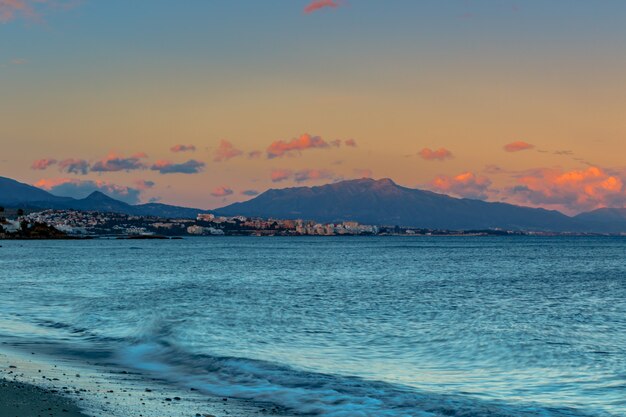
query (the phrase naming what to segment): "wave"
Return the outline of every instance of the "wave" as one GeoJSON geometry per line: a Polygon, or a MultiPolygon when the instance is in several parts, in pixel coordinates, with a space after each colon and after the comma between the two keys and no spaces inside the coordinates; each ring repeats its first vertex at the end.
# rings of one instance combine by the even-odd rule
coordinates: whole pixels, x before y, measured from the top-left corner
{"type": "Polygon", "coordinates": [[[175,384],[195,389],[210,395],[242,399],[272,404],[300,415],[332,417],[434,417],[439,416],[462,417],[573,417],[590,416],[573,409],[556,409],[534,404],[523,405],[484,400],[462,395],[446,395],[424,392],[408,387],[358,378],[300,371],[283,365],[259,360],[231,357],[218,357],[192,354],[172,344],[162,341],[143,341],[125,347],[116,354],[121,365],[146,372],[175,384]]]}

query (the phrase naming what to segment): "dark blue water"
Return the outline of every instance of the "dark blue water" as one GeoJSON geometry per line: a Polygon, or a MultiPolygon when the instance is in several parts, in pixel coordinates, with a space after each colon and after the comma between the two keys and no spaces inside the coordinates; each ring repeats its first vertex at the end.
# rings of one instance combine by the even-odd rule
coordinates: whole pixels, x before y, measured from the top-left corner
{"type": "Polygon", "coordinates": [[[62,350],[84,356],[103,355],[121,365],[155,373],[175,384],[192,385],[209,394],[273,402],[301,415],[347,416],[626,416],[626,238],[483,238],[438,238],[410,237],[329,238],[202,238],[173,241],[131,241],[3,242],[0,251],[0,339],[14,343],[62,346],[62,350]]]}

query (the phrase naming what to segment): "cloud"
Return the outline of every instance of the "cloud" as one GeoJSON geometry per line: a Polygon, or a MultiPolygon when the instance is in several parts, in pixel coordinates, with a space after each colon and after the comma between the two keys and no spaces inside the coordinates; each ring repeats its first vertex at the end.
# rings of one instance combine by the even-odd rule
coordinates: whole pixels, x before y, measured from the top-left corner
{"type": "Polygon", "coordinates": [[[288,179],[293,175],[293,171],[284,169],[275,169],[271,171],[270,176],[272,182],[280,182],[288,179]]]}
{"type": "Polygon", "coordinates": [[[272,182],[280,182],[291,179],[298,183],[311,181],[326,180],[336,180],[340,178],[332,171],[323,169],[304,169],[296,171],[285,169],[275,169],[271,171],[270,177],[272,182]]]}
{"type": "Polygon", "coordinates": [[[304,13],[309,14],[324,8],[336,8],[340,6],[339,2],[332,0],[315,0],[310,3],[304,8],[304,13]]]}
{"type": "Polygon", "coordinates": [[[216,162],[226,161],[230,159],[234,158],[243,154],[244,152],[234,147],[232,143],[226,140],[221,140],[220,144],[215,151],[213,160],[216,162]]]}
{"type": "Polygon", "coordinates": [[[233,194],[235,192],[230,188],[225,186],[222,186],[215,188],[211,193],[212,196],[217,197],[225,197],[233,194]]]}
{"type": "Polygon", "coordinates": [[[152,188],[157,184],[153,181],[145,180],[136,180],[134,183],[137,189],[144,191],[152,188]]]}
{"type": "Polygon", "coordinates": [[[433,150],[429,148],[424,148],[418,153],[423,159],[431,161],[434,160],[442,161],[453,157],[452,153],[448,150],[444,148],[441,148],[437,150],[433,150]]]}
{"type": "Polygon", "coordinates": [[[57,178],[55,179],[43,179],[34,184],[35,186],[46,190],[57,196],[70,197],[81,199],[86,197],[94,191],[100,191],[113,198],[131,204],[137,204],[140,200],[141,190],[104,181],[81,180],[69,178],[57,178]]]}
{"type": "Polygon", "coordinates": [[[163,160],[156,161],[151,167],[150,170],[157,171],[162,174],[171,174],[175,173],[190,174],[195,174],[201,172],[205,166],[205,163],[191,159],[183,163],[179,163],[177,164],[169,161],[163,160]]]}
{"type": "Polygon", "coordinates": [[[294,180],[298,183],[312,181],[317,181],[326,179],[331,180],[335,179],[336,177],[335,173],[331,171],[322,169],[305,169],[294,172],[294,180]]]}
{"type": "Polygon", "coordinates": [[[345,145],[349,147],[357,147],[357,144],[355,139],[348,139],[344,141],[345,145]]]}
{"type": "Polygon", "coordinates": [[[487,199],[489,188],[492,183],[487,177],[478,176],[471,172],[464,172],[453,177],[445,176],[440,176],[434,179],[431,184],[431,188],[432,190],[460,197],[485,200],[483,199],[487,199]]]}
{"type": "Polygon", "coordinates": [[[36,20],[40,18],[39,9],[44,6],[59,8],[70,8],[76,5],[79,1],[49,0],[0,0],[0,23],[6,23],[14,20],[18,18],[23,18],[31,20],[36,20]]]}
{"type": "Polygon", "coordinates": [[[534,145],[528,143],[523,141],[518,141],[507,144],[503,147],[506,152],[517,152],[532,149],[534,148],[534,145]]]}
{"type": "Polygon", "coordinates": [[[45,159],[40,159],[33,162],[31,166],[31,169],[36,170],[44,170],[51,166],[56,164],[58,160],[49,158],[43,158],[45,159]]]}
{"type": "Polygon", "coordinates": [[[280,157],[287,155],[293,155],[294,153],[298,153],[304,150],[317,148],[320,149],[327,148],[331,145],[320,137],[307,134],[303,134],[299,138],[295,138],[289,141],[283,141],[281,140],[273,142],[266,150],[268,159],[280,157]]]}
{"type": "Polygon", "coordinates": [[[242,195],[249,196],[256,196],[260,194],[259,191],[252,189],[248,189],[250,190],[245,190],[241,192],[242,195]]]}
{"type": "Polygon", "coordinates": [[[112,153],[101,160],[94,163],[91,167],[91,172],[110,172],[129,171],[143,169],[147,167],[141,160],[148,157],[145,153],[138,153],[129,157],[125,157],[112,153]]]}
{"type": "Polygon", "coordinates": [[[175,153],[184,152],[193,152],[197,151],[195,146],[190,144],[191,145],[176,144],[178,145],[171,146],[170,151],[175,153]]]}
{"type": "Polygon", "coordinates": [[[257,150],[247,153],[249,154],[247,155],[249,159],[257,159],[261,157],[262,156],[262,152],[257,150]]]}
{"type": "Polygon", "coordinates": [[[31,4],[33,2],[26,0],[0,0],[0,23],[5,23],[13,20],[18,17],[23,17],[31,19],[35,18],[37,14],[34,8],[31,4]]]}
{"type": "Polygon", "coordinates": [[[559,169],[540,169],[529,171],[521,175],[517,179],[518,184],[508,190],[509,198],[520,204],[525,204],[552,208],[574,213],[605,207],[623,207],[626,202],[626,188],[622,179],[618,175],[613,175],[598,167],[593,166],[586,169],[566,171],[559,169]]]}
{"type": "Polygon", "coordinates": [[[62,172],[70,173],[79,175],[80,174],[85,175],[89,172],[90,168],[89,164],[86,160],[69,158],[58,162],[59,170],[62,172]]]}

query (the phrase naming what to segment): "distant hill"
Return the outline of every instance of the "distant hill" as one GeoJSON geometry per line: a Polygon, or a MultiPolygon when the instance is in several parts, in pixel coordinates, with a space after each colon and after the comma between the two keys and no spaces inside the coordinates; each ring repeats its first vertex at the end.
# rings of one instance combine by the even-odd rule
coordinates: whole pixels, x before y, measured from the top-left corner
{"type": "Polygon", "coordinates": [[[99,191],[95,191],[83,199],[77,199],[66,197],[59,197],[39,188],[0,176],[0,205],[8,207],[38,208],[45,209],[72,209],[86,211],[94,211],[118,213],[133,215],[151,216],[169,218],[196,218],[198,213],[211,213],[206,210],[154,203],[133,205],[114,199],[99,191]]]}
{"type": "Polygon", "coordinates": [[[253,217],[313,220],[323,222],[357,221],[366,224],[460,230],[493,229],[550,231],[559,232],[590,232],[613,233],[626,232],[626,209],[600,209],[570,217],[556,211],[469,199],[455,198],[433,192],[399,186],[389,179],[374,180],[368,179],[351,180],[320,186],[271,189],[248,201],[234,204],[215,210],[206,210],[155,203],[131,205],[96,191],[83,199],[56,196],[42,189],[7,178],[0,177],[0,206],[42,209],[69,209],[118,213],[169,218],[195,218],[198,213],[213,213],[223,215],[241,215],[253,217]]]}
{"type": "Polygon", "coordinates": [[[300,187],[268,190],[255,198],[246,202],[234,204],[215,210],[218,214],[269,217],[293,219],[299,218],[327,222],[354,220],[366,224],[395,225],[439,229],[477,229],[498,228],[518,230],[571,231],[581,230],[586,228],[576,220],[559,212],[477,200],[453,198],[442,194],[399,186],[389,179],[374,180],[370,179],[361,179],[340,182],[316,187],[300,187]]]}
{"type": "Polygon", "coordinates": [[[602,208],[596,210],[580,214],[574,217],[578,221],[586,225],[589,230],[604,232],[626,231],[626,208],[602,208]]]}
{"type": "Polygon", "coordinates": [[[61,202],[73,199],[67,198],[55,196],[48,192],[39,188],[22,183],[9,178],[0,177],[0,204],[6,206],[11,206],[28,202],[38,201],[45,202],[61,202]]]}

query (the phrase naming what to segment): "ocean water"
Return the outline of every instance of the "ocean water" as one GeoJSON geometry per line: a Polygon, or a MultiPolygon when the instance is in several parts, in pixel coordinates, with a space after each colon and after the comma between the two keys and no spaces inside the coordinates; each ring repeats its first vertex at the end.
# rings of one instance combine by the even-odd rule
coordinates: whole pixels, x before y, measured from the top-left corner
{"type": "Polygon", "coordinates": [[[626,416],[626,238],[590,237],[351,237],[245,238],[196,238],[167,241],[133,241],[123,240],[0,242],[0,341],[17,346],[39,346],[79,358],[103,358],[120,366],[158,375],[172,385],[193,386],[210,395],[269,402],[284,407],[294,414],[337,417],[484,416],[626,416]]]}

